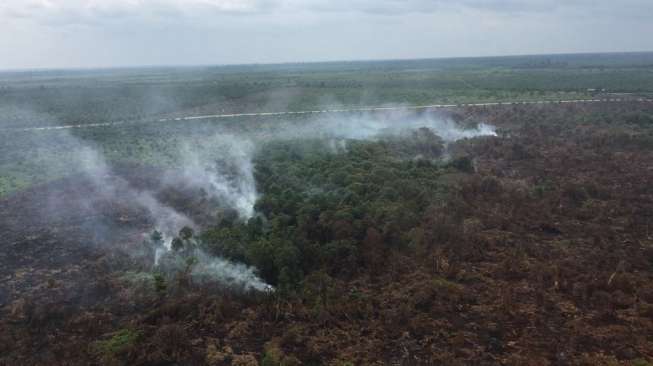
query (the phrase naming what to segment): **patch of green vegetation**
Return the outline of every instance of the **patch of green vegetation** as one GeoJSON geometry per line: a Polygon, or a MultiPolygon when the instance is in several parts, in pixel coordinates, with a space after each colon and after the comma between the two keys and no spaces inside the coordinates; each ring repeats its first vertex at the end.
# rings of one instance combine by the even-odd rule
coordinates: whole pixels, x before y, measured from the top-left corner
{"type": "Polygon", "coordinates": [[[283,352],[279,346],[274,340],[265,344],[265,350],[261,362],[261,366],[295,366],[303,364],[296,357],[287,355],[283,352]]]}
{"type": "Polygon", "coordinates": [[[146,272],[141,272],[127,271],[118,277],[118,281],[122,282],[126,284],[131,287],[138,288],[145,290],[150,290],[154,289],[154,282],[153,278],[151,274],[146,272]]]}
{"type": "Polygon", "coordinates": [[[333,154],[318,141],[308,140],[267,143],[256,157],[256,177],[261,195],[255,209],[267,219],[255,218],[247,222],[226,221],[202,234],[202,241],[209,252],[256,266],[264,279],[282,290],[296,288],[305,275],[321,270],[334,274],[354,273],[365,260],[360,254],[363,243],[397,249],[408,247],[407,233],[420,224],[421,215],[430,205],[444,199],[451,188],[440,180],[444,168],[437,164],[407,158],[423,148],[419,140],[409,138],[399,141],[391,140],[364,142],[348,141],[346,152],[333,154]]]}
{"type": "Polygon", "coordinates": [[[279,366],[280,362],[276,356],[267,352],[266,352],[263,357],[261,361],[261,365],[264,366],[279,366]]]}
{"type": "Polygon", "coordinates": [[[154,284],[156,293],[161,296],[165,294],[167,290],[167,284],[165,278],[162,274],[158,273],[154,273],[153,276],[154,284]]]}
{"type": "Polygon", "coordinates": [[[129,329],[123,329],[111,334],[109,339],[95,342],[95,349],[100,356],[111,359],[119,356],[135,346],[139,341],[142,335],[140,331],[129,329]]]}
{"type": "Polygon", "coordinates": [[[637,359],[633,361],[632,365],[635,366],[653,366],[653,363],[644,359],[637,359]]]}
{"type": "Polygon", "coordinates": [[[548,193],[554,191],[555,187],[553,186],[551,182],[545,181],[540,183],[533,186],[531,190],[531,194],[535,197],[540,199],[544,197],[548,193]]]}
{"type": "Polygon", "coordinates": [[[454,293],[459,293],[463,291],[463,286],[460,285],[440,277],[439,277],[432,279],[432,285],[436,288],[447,292],[454,293]]]}

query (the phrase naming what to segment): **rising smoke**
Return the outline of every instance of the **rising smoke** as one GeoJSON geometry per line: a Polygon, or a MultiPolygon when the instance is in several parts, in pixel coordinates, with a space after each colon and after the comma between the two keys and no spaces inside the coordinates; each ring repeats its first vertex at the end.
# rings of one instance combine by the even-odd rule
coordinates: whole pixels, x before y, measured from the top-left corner
{"type": "Polygon", "coordinates": [[[202,189],[211,197],[217,200],[223,205],[235,209],[243,219],[251,218],[254,214],[254,205],[258,196],[254,176],[254,168],[253,164],[254,146],[251,141],[235,135],[217,134],[211,137],[191,142],[187,141],[182,144],[180,151],[180,163],[181,175],[177,172],[167,177],[169,184],[183,184],[202,189]]]}
{"type": "Polygon", "coordinates": [[[217,277],[223,283],[232,287],[243,288],[244,290],[269,291],[273,290],[273,287],[267,284],[258,277],[254,268],[240,263],[236,263],[219,257],[212,257],[199,250],[194,253],[194,257],[198,259],[198,264],[193,270],[193,276],[200,282],[204,279],[212,280],[217,277]]]}
{"type": "MultiPolygon", "coordinates": [[[[185,162],[182,176],[186,179],[185,183],[202,187],[225,205],[237,209],[245,219],[252,216],[256,195],[249,144],[235,139],[222,138],[211,141],[213,143],[220,141],[227,143],[227,147],[211,144],[216,149],[209,149],[205,146],[200,146],[195,150],[186,145],[182,152],[185,162]],[[214,155],[219,151],[224,155],[218,156],[214,155]]],[[[163,234],[163,245],[155,250],[154,266],[159,266],[161,257],[176,255],[172,247],[173,237],[179,233],[182,228],[193,228],[198,227],[187,216],[160,202],[151,191],[136,190],[123,178],[110,182],[108,178],[114,176],[105,160],[95,150],[85,147],[81,150],[84,169],[98,187],[102,187],[102,193],[105,199],[112,200],[119,197],[130,201],[146,210],[148,215],[154,222],[155,229],[163,234]]],[[[271,290],[272,287],[264,283],[255,273],[255,269],[243,264],[234,263],[224,258],[209,256],[196,245],[192,256],[197,262],[192,269],[191,275],[199,280],[216,280],[230,287],[261,291],[271,290]]],[[[167,270],[180,268],[161,268],[167,270]]]]}
{"type": "MultiPolygon", "coordinates": [[[[80,207],[86,217],[100,218],[108,214],[102,206],[113,205],[112,210],[121,210],[121,207],[146,217],[150,228],[142,231],[144,236],[148,237],[153,229],[161,234],[161,245],[156,247],[150,264],[162,271],[180,271],[180,266],[167,266],[160,263],[163,257],[174,258],[168,263],[178,263],[182,258],[172,249],[172,242],[182,228],[198,229],[198,225],[188,216],[157,198],[160,187],[140,189],[118,174],[110,165],[97,147],[64,131],[57,131],[59,143],[67,145],[67,163],[75,167],[76,175],[80,176],[88,187],[86,192],[73,197],[75,207],[80,207]]],[[[165,176],[163,188],[177,183],[203,189],[223,206],[236,209],[244,220],[252,216],[257,195],[254,182],[251,143],[236,137],[217,136],[203,143],[192,145],[186,141],[178,153],[182,163],[181,173],[165,176]]],[[[216,281],[233,288],[262,291],[273,289],[257,277],[254,268],[218,257],[208,255],[196,244],[192,254],[197,262],[192,269],[191,276],[199,281],[216,281]]],[[[47,209],[41,214],[47,221],[57,217],[60,212],[70,210],[72,197],[60,198],[56,191],[48,195],[47,209]]],[[[95,220],[84,229],[93,231],[96,237],[120,230],[134,230],[123,226],[104,223],[99,220],[95,220]]],[[[135,256],[142,256],[142,249],[133,247],[120,247],[135,256]]]]}
{"type": "MultiPolygon", "coordinates": [[[[257,147],[268,141],[309,138],[325,140],[332,153],[347,153],[347,140],[377,140],[389,136],[399,136],[420,128],[427,128],[447,143],[467,138],[496,135],[494,127],[483,123],[465,129],[448,118],[426,114],[390,118],[373,114],[362,114],[353,116],[334,115],[309,121],[274,121],[257,133],[247,134],[224,133],[221,128],[214,128],[212,134],[184,138],[176,147],[177,166],[165,175],[159,187],[137,188],[129,181],[116,174],[99,148],[86,141],[62,131],[55,132],[67,147],[68,164],[74,165],[87,179],[93,187],[93,194],[79,198],[80,204],[92,212],[101,202],[123,203],[139,210],[149,219],[149,227],[144,232],[159,231],[162,235],[162,245],[156,248],[152,265],[165,270],[161,261],[164,257],[175,259],[176,254],[172,247],[172,241],[182,228],[202,229],[190,217],[157,198],[161,188],[189,187],[204,192],[217,206],[235,210],[243,221],[256,215],[254,208],[258,197],[254,175],[253,161],[257,147]]],[[[226,285],[251,290],[262,291],[272,289],[258,277],[254,268],[209,255],[195,245],[192,253],[197,262],[192,268],[192,276],[199,281],[218,281],[226,285]]],[[[50,206],[56,207],[63,204],[52,196],[50,206]]],[[[93,228],[99,232],[111,231],[98,225],[93,228]]]]}
{"type": "Polygon", "coordinates": [[[364,113],[355,115],[346,115],[336,114],[326,117],[318,118],[311,121],[289,122],[276,127],[265,138],[282,140],[307,138],[316,139],[324,139],[333,153],[347,152],[347,140],[356,140],[360,141],[369,140],[375,141],[384,138],[402,136],[419,129],[426,128],[430,130],[447,144],[464,139],[485,136],[497,136],[495,127],[485,123],[481,123],[465,128],[448,117],[440,114],[432,114],[428,113],[418,114],[397,113],[386,115],[371,113],[364,113]]]}

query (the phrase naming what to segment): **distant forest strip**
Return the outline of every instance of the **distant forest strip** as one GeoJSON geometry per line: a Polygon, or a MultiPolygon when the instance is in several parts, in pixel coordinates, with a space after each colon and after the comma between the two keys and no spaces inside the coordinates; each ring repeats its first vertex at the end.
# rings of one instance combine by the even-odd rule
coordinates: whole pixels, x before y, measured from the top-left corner
{"type": "Polygon", "coordinates": [[[591,99],[561,100],[531,100],[488,102],[447,104],[388,106],[374,106],[357,108],[331,109],[303,111],[265,112],[220,114],[165,118],[154,120],[126,121],[118,121],[99,123],[77,124],[71,124],[51,126],[19,128],[12,128],[0,129],[0,131],[35,131],[56,130],[78,128],[87,128],[117,126],[128,124],[163,122],[173,122],[199,120],[247,117],[255,117],[278,116],[309,114],[342,113],[388,111],[395,110],[410,110],[476,107],[488,107],[512,105],[545,104],[592,103],[609,103],[632,102],[641,102],[652,103],[653,99],[636,97],[634,98],[613,98],[591,99]]]}

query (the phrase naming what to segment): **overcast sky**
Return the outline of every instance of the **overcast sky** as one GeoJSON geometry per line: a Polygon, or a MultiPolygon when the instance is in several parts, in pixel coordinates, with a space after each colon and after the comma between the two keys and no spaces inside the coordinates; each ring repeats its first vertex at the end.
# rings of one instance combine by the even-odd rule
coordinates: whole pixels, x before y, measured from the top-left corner
{"type": "Polygon", "coordinates": [[[326,0],[0,0],[0,69],[92,67],[150,65],[222,64],[339,60],[417,58],[522,54],[653,50],[653,0],[326,0]]]}

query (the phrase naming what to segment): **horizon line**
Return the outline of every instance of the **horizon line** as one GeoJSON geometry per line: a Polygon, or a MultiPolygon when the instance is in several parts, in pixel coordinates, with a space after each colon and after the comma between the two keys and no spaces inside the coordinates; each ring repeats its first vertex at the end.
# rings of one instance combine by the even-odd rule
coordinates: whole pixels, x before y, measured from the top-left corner
{"type": "Polygon", "coordinates": [[[566,56],[599,55],[620,55],[653,54],[653,50],[641,50],[639,51],[612,51],[604,52],[600,51],[582,52],[527,53],[521,54],[508,54],[481,56],[456,56],[434,57],[400,58],[376,59],[372,58],[346,59],[295,61],[278,62],[228,63],[221,64],[217,63],[177,64],[145,64],[102,66],[56,67],[14,68],[0,69],[0,73],[56,72],[97,71],[141,69],[185,69],[215,67],[217,68],[242,67],[269,66],[299,65],[310,64],[314,65],[325,64],[379,62],[408,61],[445,60],[480,59],[494,59],[518,57],[566,56]]]}

